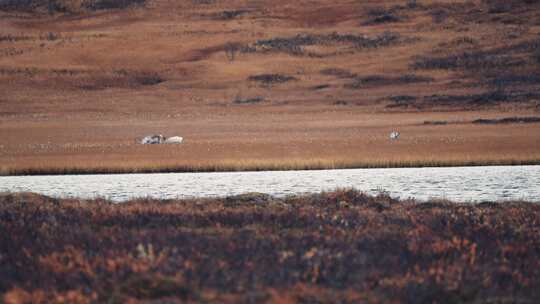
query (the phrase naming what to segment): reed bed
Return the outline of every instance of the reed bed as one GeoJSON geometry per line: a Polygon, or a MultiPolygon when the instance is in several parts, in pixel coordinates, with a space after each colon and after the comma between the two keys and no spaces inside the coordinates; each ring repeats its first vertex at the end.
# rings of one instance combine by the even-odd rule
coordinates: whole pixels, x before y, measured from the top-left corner
{"type": "Polygon", "coordinates": [[[370,196],[347,188],[331,192],[283,198],[254,193],[219,199],[161,200],[139,199],[117,204],[102,200],[57,199],[33,194],[0,194],[0,303],[187,303],[191,302],[208,303],[463,303],[537,303],[540,299],[540,228],[540,204],[520,202],[466,204],[438,201],[418,202],[413,200],[399,201],[385,195],[370,196]]]}
{"type": "Polygon", "coordinates": [[[115,165],[110,166],[91,162],[67,167],[53,166],[33,166],[29,167],[9,166],[0,166],[0,175],[6,176],[15,175],[65,175],[88,174],[120,174],[143,173],[176,173],[199,172],[231,172],[254,171],[274,171],[307,170],[346,169],[391,168],[449,167],[474,166],[502,166],[525,165],[540,165],[540,158],[528,157],[518,158],[506,157],[500,158],[479,159],[475,158],[435,159],[412,159],[381,160],[377,159],[363,160],[321,159],[293,160],[228,160],[204,163],[148,162],[141,164],[129,162],[119,162],[115,165]]]}

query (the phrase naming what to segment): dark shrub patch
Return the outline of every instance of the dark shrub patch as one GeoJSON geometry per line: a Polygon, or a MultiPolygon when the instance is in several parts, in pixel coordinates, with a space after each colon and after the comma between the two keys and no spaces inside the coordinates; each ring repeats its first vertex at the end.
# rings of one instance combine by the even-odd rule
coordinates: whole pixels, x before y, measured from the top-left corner
{"type": "Polygon", "coordinates": [[[0,42],[14,42],[23,41],[32,40],[32,37],[26,36],[14,36],[9,34],[7,35],[0,35],[0,42]]]}
{"type": "Polygon", "coordinates": [[[426,125],[447,125],[448,123],[448,121],[424,121],[423,124],[426,125]]]}
{"type": "Polygon", "coordinates": [[[320,72],[322,75],[333,76],[340,78],[353,78],[357,75],[349,71],[344,69],[336,68],[328,68],[320,71],[320,72]]]}
{"type": "Polygon", "coordinates": [[[331,86],[327,84],[323,84],[321,85],[314,86],[310,89],[315,90],[321,90],[326,89],[331,87],[331,86]]]}
{"type": "Polygon", "coordinates": [[[165,278],[158,276],[141,275],[135,274],[129,278],[119,287],[119,291],[125,296],[131,296],[140,299],[157,299],[170,297],[179,298],[186,301],[189,298],[193,298],[195,293],[193,289],[182,284],[171,278],[165,278]]]}
{"type": "Polygon", "coordinates": [[[31,12],[40,10],[43,11],[47,11],[50,13],[75,13],[79,10],[94,10],[117,9],[121,9],[144,4],[147,0],[88,0],[80,2],[68,0],[0,0],[0,10],[13,11],[22,11],[31,12]]]}
{"type": "Polygon", "coordinates": [[[354,82],[344,86],[349,89],[359,89],[365,87],[375,86],[396,85],[409,84],[414,83],[429,82],[434,80],[429,77],[408,74],[403,76],[395,77],[389,77],[378,75],[372,75],[360,77],[356,77],[354,82]]]}
{"type": "Polygon", "coordinates": [[[348,105],[348,102],[344,100],[336,100],[338,101],[334,101],[333,104],[333,105],[337,105],[342,106],[348,105]]]}
{"type": "Polygon", "coordinates": [[[264,98],[260,97],[251,98],[243,99],[239,97],[237,97],[234,101],[235,104],[252,104],[259,103],[264,101],[264,98]]]}
{"type": "Polygon", "coordinates": [[[111,88],[134,88],[142,86],[151,86],[159,84],[165,81],[159,74],[152,72],[139,71],[121,70],[117,70],[112,73],[94,74],[89,73],[81,77],[70,80],[70,82],[76,83],[78,87],[87,90],[99,90],[111,88]]]}
{"type": "Polygon", "coordinates": [[[230,20],[245,14],[249,12],[250,11],[244,10],[226,10],[228,11],[223,11],[217,14],[217,19],[226,20],[230,20]]]}
{"type": "Polygon", "coordinates": [[[375,25],[387,23],[392,23],[401,21],[402,19],[396,15],[396,13],[390,10],[386,10],[383,8],[374,8],[376,9],[371,9],[367,14],[371,16],[370,19],[362,23],[362,25],[375,25]]]}
{"type": "Polygon", "coordinates": [[[511,85],[530,84],[540,84],[540,75],[536,74],[531,74],[533,75],[508,75],[500,76],[496,77],[490,81],[490,85],[491,84],[498,87],[503,87],[511,85]]]}
{"type": "Polygon", "coordinates": [[[248,80],[251,81],[259,82],[265,85],[269,85],[283,83],[295,80],[297,80],[297,78],[290,76],[279,74],[261,74],[259,75],[255,75],[248,77],[248,80]]]}
{"type": "Polygon", "coordinates": [[[521,9],[529,5],[537,3],[537,1],[533,0],[483,0],[482,2],[487,5],[489,14],[498,14],[507,13],[512,11],[516,9],[521,9]]]}
{"type": "Polygon", "coordinates": [[[283,38],[281,37],[258,41],[254,44],[243,49],[244,52],[269,51],[276,51],[285,52],[294,55],[304,55],[317,56],[317,54],[309,53],[305,53],[303,48],[304,46],[323,45],[349,44],[358,49],[367,48],[377,48],[392,45],[398,43],[399,39],[399,35],[394,33],[387,32],[375,37],[369,37],[361,35],[343,34],[334,33],[325,35],[300,34],[293,37],[283,38]]]}
{"type": "Polygon", "coordinates": [[[477,124],[500,124],[521,123],[540,123],[540,117],[506,117],[508,118],[496,119],[478,119],[473,121],[472,123],[477,124]]]}
{"type": "Polygon", "coordinates": [[[506,68],[524,65],[526,61],[504,54],[494,54],[486,52],[466,52],[461,54],[444,57],[418,57],[412,65],[413,69],[463,69],[474,70],[483,69],[506,68]]]}
{"type": "Polygon", "coordinates": [[[137,5],[141,5],[145,3],[147,1],[145,0],[92,0],[85,3],[85,7],[91,10],[95,10],[116,9],[120,9],[129,7],[137,5]]]}
{"type": "Polygon", "coordinates": [[[506,92],[499,90],[495,91],[490,91],[479,94],[457,95],[433,95],[424,97],[424,102],[445,105],[461,105],[465,104],[478,105],[485,105],[510,102],[527,102],[533,99],[540,99],[540,93],[522,92],[506,92]]]}
{"type": "Polygon", "coordinates": [[[386,105],[387,108],[407,107],[414,104],[416,102],[417,98],[418,97],[407,95],[395,95],[397,96],[392,96],[388,97],[388,100],[392,101],[394,103],[386,105]]]}

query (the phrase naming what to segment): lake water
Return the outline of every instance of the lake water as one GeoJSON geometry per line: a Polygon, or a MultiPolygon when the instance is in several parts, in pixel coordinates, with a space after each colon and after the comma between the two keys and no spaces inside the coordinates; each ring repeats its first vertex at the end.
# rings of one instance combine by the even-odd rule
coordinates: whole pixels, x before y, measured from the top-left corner
{"type": "Polygon", "coordinates": [[[394,197],[419,199],[442,198],[462,202],[521,200],[540,202],[540,166],[489,166],[484,167],[416,168],[330,170],[302,171],[242,172],[208,173],[127,174],[107,175],[32,176],[16,176],[0,177],[0,192],[16,192],[29,191],[57,197],[77,197],[86,198],[103,197],[116,201],[122,201],[135,197],[150,197],[163,199],[193,197],[211,197],[232,195],[250,192],[260,192],[278,196],[317,192],[339,188],[350,187],[373,194],[385,191],[394,197]]]}

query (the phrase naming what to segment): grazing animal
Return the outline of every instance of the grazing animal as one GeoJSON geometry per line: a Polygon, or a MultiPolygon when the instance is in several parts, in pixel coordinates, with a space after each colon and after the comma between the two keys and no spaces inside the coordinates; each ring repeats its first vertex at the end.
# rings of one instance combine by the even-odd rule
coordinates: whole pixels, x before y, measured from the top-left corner
{"type": "Polygon", "coordinates": [[[183,138],[179,136],[173,136],[165,139],[164,143],[167,144],[179,144],[183,142],[183,138]]]}
{"type": "Polygon", "coordinates": [[[392,131],[389,136],[390,140],[397,140],[399,138],[400,134],[400,133],[396,131],[392,131]]]}
{"type": "Polygon", "coordinates": [[[163,135],[159,134],[160,135],[150,135],[146,136],[142,139],[140,143],[143,144],[160,144],[164,142],[165,141],[165,137],[163,135]]]}

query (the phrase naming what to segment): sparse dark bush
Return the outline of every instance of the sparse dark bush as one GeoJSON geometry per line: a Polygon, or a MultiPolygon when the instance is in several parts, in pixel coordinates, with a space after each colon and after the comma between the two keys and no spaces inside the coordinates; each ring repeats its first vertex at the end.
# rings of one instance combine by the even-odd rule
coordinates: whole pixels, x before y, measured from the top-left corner
{"type": "Polygon", "coordinates": [[[340,78],[352,78],[356,77],[356,74],[353,73],[348,70],[337,68],[327,68],[320,71],[320,72],[322,75],[333,76],[340,78]]]}
{"type": "Polygon", "coordinates": [[[375,37],[369,37],[361,35],[343,34],[335,33],[324,35],[300,34],[296,36],[287,38],[281,38],[281,37],[258,41],[254,44],[243,49],[244,52],[269,51],[276,51],[285,52],[294,55],[303,55],[318,56],[318,54],[312,53],[306,53],[303,48],[305,46],[324,45],[348,44],[358,49],[384,47],[398,43],[400,36],[394,33],[387,32],[375,37]]]}
{"type": "Polygon", "coordinates": [[[230,20],[245,14],[249,12],[248,10],[226,10],[228,11],[223,11],[217,14],[217,19],[226,20],[230,20]]]}
{"type": "Polygon", "coordinates": [[[121,9],[144,4],[147,0],[89,0],[91,1],[85,2],[84,7],[85,7],[91,10],[95,10],[116,9],[121,9]]]}
{"type": "Polygon", "coordinates": [[[388,97],[390,98],[388,99],[396,103],[406,103],[413,102],[417,100],[417,97],[408,95],[398,95],[394,96],[388,97]]]}
{"type": "Polygon", "coordinates": [[[436,121],[424,121],[423,124],[426,125],[447,125],[448,123],[448,121],[440,121],[434,120],[436,121]]]}
{"type": "Polygon", "coordinates": [[[517,66],[521,66],[527,63],[523,60],[506,54],[496,54],[488,52],[483,52],[467,52],[455,55],[445,56],[447,57],[418,57],[412,65],[413,69],[465,69],[470,70],[493,69],[497,68],[504,69],[517,66]]]}
{"type": "Polygon", "coordinates": [[[326,89],[331,87],[331,86],[327,84],[323,84],[321,85],[317,85],[312,87],[311,89],[314,90],[321,90],[326,89]]]}
{"type": "Polygon", "coordinates": [[[486,105],[511,102],[528,102],[534,99],[540,99],[540,93],[522,92],[506,92],[499,90],[494,91],[490,91],[478,94],[458,95],[433,95],[424,97],[424,101],[431,104],[448,105],[486,105]]]}
{"type": "Polygon", "coordinates": [[[208,5],[213,4],[217,1],[215,0],[192,0],[191,1],[193,4],[202,5],[200,4],[204,5],[208,5]]]}
{"type": "Polygon", "coordinates": [[[0,0],[0,10],[11,11],[20,11],[31,12],[42,11],[52,13],[77,13],[83,10],[94,10],[117,9],[121,9],[144,4],[147,0],[85,0],[81,1],[67,0],[0,0]]]}
{"type": "Polygon", "coordinates": [[[334,101],[333,104],[334,105],[343,106],[348,105],[348,102],[344,100],[336,100],[338,101],[334,101]]]}
{"type": "Polygon", "coordinates": [[[156,74],[152,73],[142,73],[144,74],[140,74],[136,75],[132,78],[135,85],[140,85],[147,86],[156,85],[165,81],[162,77],[156,74]]]}
{"type": "Polygon", "coordinates": [[[440,8],[439,9],[435,9],[430,12],[434,23],[441,23],[443,22],[448,18],[450,14],[447,10],[440,8]]]}
{"type": "Polygon", "coordinates": [[[483,0],[488,9],[488,14],[497,14],[508,13],[516,9],[522,9],[528,5],[537,3],[537,0],[483,0]]]}
{"type": "Polygon", "coordinates": [[[247,77],[249,81],[253,81],[262,83],[264,85],[270,85],[288,82],[290,81],[297,80],[297,78],[291,76],[279,74],[262,74],[258,75],[255,75],[247,77]]]}
{"type": "Polygon", "coordinates": [[[415,104],[417,97],[408,95],[395,95],[397,96],[392,96],[388,97],[388,100],[392,101],[392,103],[387,105],[386,104],[386,108],[395,108],[408,107],[415,104]]]}
{"type": "Polygon", "coordinates": [[[540,123],[540,117],[506,117],[508,118],[496,119],[477,119],[473,121],[472,122],[472,123],[477,124],[500,124],[521,123],[540,123]]]}
{"type": "Polygon", "coordinates": [[[399,85],[416,83],[429,82],[434,80],[429,77],[408,74],[403,76],[395,77],[388,77],[380,75],[373,75],[358,77],[356,77],[353,83],[347,84],[344,86],[349,89],[360,89],[364,87],[376,86],[395,85],[399,85]]]}
{"type": "Polygon", "coordinates": [[[111,88],[136,88],[142,86],[151,86],[159,84],[166,80],[158,74],[154,72],[123,70],[117,70],[112,73],[108,73],[98,74],[92,73],[80,78],[75,78],[72,82],[76,83],[79,88],[86,90],[101,90],[111,88]]]}
{"type": "Polygon", "coordinates": [[[0,35],[0,42],[14,42],[31,40],[34,38],[27,36],[14,36],[9,34],[7,35],[0,35]]]}
{"type": "Polygon", "coordinates": [[[368,11],[368,15],[371,17],[366,21],[361,24],[364,25],[376,25],[381,24],[398,22],[402,20],[396,13],[390,10],[387,10],[383,8],[373,8],[368,11]]]}
{"type": "Polygon", "coordinates": [[[540,50],[538,50],[534,53],[533,53],[532,57],[534,58],[532,59],[536,61],[536,63],[540,63],[540,50]]]}
{"type": "Polygon", "coordinates": [[[512,85],[535,84],[540,84],[540,74],[533,74],[529,75],[506,75],[494,77],[489,83],[497,87],[506,87],[512,85]]]}
{"type": "Polygon", "coordinates": [[[57,33],[53,32],[47,32],[46,34],[40,35],[39,39],[41,40],[54,41],[61,39],[61,35],[57,33]]]}
{"type": "Polygon", "coordinates": [[[40,7],[45,7],[46,1],[44,0],[0,0],[0,10],[9,11],[32,11],[40,7]]]}
{"type": "Polygon", "coordinates": [[[256,97],[252,98],[243,99],[239,97],[236,97],[234,101],[235,104],[252,104],[259,103],[264,101],[264,98],[260,97],[256,97]]]}

